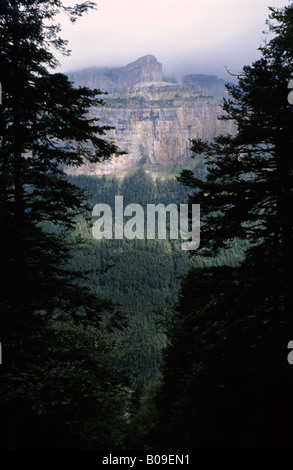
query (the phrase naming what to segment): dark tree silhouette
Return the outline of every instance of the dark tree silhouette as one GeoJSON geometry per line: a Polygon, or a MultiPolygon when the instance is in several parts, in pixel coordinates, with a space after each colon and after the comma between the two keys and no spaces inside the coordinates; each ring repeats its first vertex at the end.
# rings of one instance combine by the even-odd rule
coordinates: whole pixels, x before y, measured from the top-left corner
{"type": "Polygon", "coordinates": [[[0,108],[0,208],[1,225],[0,234],[1,258],[1,340],[5,358],[1,367],[1,406],[4,437],[0,445],[15,448],[32,448],[57,446],[98,448],[112,444],[119,446],[119,438],[115,420],[119,421],[123,415],[124,393],[120,387],[118,370],[119,354],[111,351],[114,339],[104,331],[103,314],[117,315],[111,302],[100,299],[82,284],[85,274],[70,268],[70,256],[79,245],[72,232],[77,216],[87,209],[87,200],[84,193],[67,179],[64,170],[68,167],[76,167],[86,162],[95,163],[120,153],[115,145],[104,138],[108,128],[99,124],[97,119],[88,117],[89,109],[103,104],[100,91],[74,87],[65,75],[55,72],[58,64],[53,51],[68,54],[65,40],[59,37],[60,27],[55,19],[61,11],[65,13],[72,22],[95,6],[91,1],[68,8],[59,0],[3,0],[0,6],[0,81],[2,85],[2,104],[0,108]]]}
{"type": "Polygon", "coordinates": [[[159,397],[160,420],[152,434],[153,445],[161,440],[162,447],[210,449],[261,448],[269,449],[292,448],[292,433],[290,429],[293,413],[291,400],[293,370],[287,361],[287,344],[293,338],[292,291],[292,192],[293,108],[288,101],[288,84],[293,75],[293,54],[292,43],[293,9],[292,4],[281,9],[272,8],[268,23],[273,36],[261,49],[261,57],[250,66],[245,66],[239,76],[237,85],[227,85],[231,99],[224,100],[222,119],[232,119],[237,125],[236,135],[221,135],[209,143],[197,139],[192,141],[194,156],[203,155],[208,169],[206,179],[197,178],[189,171],[182,171],[179,181],[194,191],[189,202],[200,204],[202,217],[201,246],[195,253],[210,258],[229,249],[237,241],[246,243],[242,261],[236,266],[215,266],[209,269],[189,271],[182,283],[180,295],[168,331],[170,342],[165,352],[164,381],[159,397]]]}

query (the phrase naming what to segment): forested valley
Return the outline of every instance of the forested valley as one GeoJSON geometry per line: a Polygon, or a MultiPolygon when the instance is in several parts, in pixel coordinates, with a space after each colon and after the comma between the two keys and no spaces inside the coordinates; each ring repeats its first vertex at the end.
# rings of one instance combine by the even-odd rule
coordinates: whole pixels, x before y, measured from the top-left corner
{"type": "MultiPolygon", "coordinates": [[[[95,241],[92,234],[94,219],[89,212],[89,223],[83,218],[77,223],[76,230],[84,235],[85,230],[91,243],[89,251],[80,253],[74,257],[73,264],[75,269],[87,271],[97,266],[103,270],[99,275],[91,274],[88,279],[88,286],[98,295],[105,298],[111,298],[127,322],[127,326],[122,335],[130,355],[126,364],[133,377],[132,385],[142,391],[159,370],[162,349],[166,344],[166,336],[162,324],[164,313],[171,309],[177,297],[180,278],[192,265],[199,267],[211,265],[211,261],[198,257],[192,260],[188,252],[181,249],[182,239],[170,239],[170,230],[167,226],[167,240],[129,239],[115,240],[117,239],[95,241]]],[[[180,184],[175,177],[154,180],[142,169],[137,170],[122,180],[110,176],[106,177],[75,176],[69,177],[74,184],[86,190],[92,207],[99,203],[107,204],[111,207],[114,221],[115,213],[115,196],[123,196],[123,205],[138,204],[143,207],[146,220],[147,204],[162,204],[166,207],[170,204],[175,204],[179,208],[181,203],[186,205],[188,190],[180,184]]],[[[241,259],[244,243],[234,243],[229,252],[218,256],[214,262],[218,265],[224,264],[233,265],[241,259]]],[[[194,173],[201,176],[205,173],[203,163],[199,161],[195,166],[194,173]]]]}
{"type": "Polygon", "coordinates": [[[115,143],[107,140],[107,127],[88,114],[91,108],[103,105],[100,91],[83,87],[75,88],[65,75],[55,72],[58,63],[51,49],[68,55],[66,40],[61,40],[55,18],[62,10],[73,22],[93,7],[91,2],[66,8],[59,0],[4,0],[0,6],[0,76],[2,96],[0,110],[0,232],[1,266],[0,297],[1,319],[0,409],[1,427],[0,445],[2,450],[69,450],[175,452],[190,452],[204,450],[292,450],[292,420],[293,362],[289,353],[293,338],[292,255],[292,187],[293,109],[289,93],[293,75],[293,5],[271,9],[268,24],[272,36],[260,49],[260,58],[251,65],[244,67],[235,84],[227,85],[230,98],[223,101],[223,118],[237,123],[236,134],[220,135],[209,141],[193,138],[190,143],[193,156],[191,165],[154,179],[142,167],[121,178],[110,176],[69,176],[63,168],[80,168],[84,163],[95,164],[122,155],[115,143]],[[93,234],[95,204],[107,204],[114,212],[116,196],[123,196],[124,206],[138,204],[145,209],[148,204],[201,204],[201,241],[197,250],[183,251],[180,239],[96,239],[93,234]]]}

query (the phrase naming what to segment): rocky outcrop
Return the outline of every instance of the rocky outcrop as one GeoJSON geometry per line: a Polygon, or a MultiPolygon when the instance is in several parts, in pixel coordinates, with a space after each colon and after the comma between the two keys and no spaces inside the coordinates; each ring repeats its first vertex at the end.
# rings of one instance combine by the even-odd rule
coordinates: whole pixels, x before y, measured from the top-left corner
{"type": "Polygon", "coordinates": [[[158,83],[162,82],[162,64],[159,63],[155,57],[151,55],[147,55],[121,68],[91,68],[71,73],[68,74],[69,79],[74,82],[75,86],[86,86],[92,89],[96,88],[111,95],[117,95],[130,88],[141,83],[158,83]]]}
{"type": "Polygon", "coordinates": [[[116,127],[107,133],[107,140],[113,140],[120,149],[128,153],[96,165],[87,165],[74,171],[75,173],[100,174],[118,173],[144,164],[150,171],[156,172],[160,165],[184,164],[191,159],[190,144],[190,139],[198,137],[208,141],[219,133],[234,132],[234,126],[217,118],[222,112],[220,105],[221,99],[226,93],[224,81],[214,76],[202,75],[192,75],[185,77],[178,83],[169,82],[163,79],[162,67],[153,56],[148,55],[120,69],[90,69],[73,74],[69,77],[78,85],[84,85],[94,88],[106,89],[109,94],[104,98],[105,106],[92,109],[90,115],[99,117],[101,124],[116,127]]]}
{"type": "Polygon", "coordinates": [[[151,55],[146,55],[148,56],[143,57],[121,69],[119,76],[118,83],[118,90],[121,91],[132,87],[141,83],[158,83],[162,82],[162,64],[159,63],[155,57],[151,55]]]}

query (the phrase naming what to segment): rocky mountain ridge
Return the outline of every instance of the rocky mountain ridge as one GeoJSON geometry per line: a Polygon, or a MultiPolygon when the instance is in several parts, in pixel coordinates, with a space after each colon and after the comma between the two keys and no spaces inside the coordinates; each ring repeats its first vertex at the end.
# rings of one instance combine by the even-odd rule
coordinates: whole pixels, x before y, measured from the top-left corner
{"type": "Polygon", "coordinates": [[[233,124],[221,121],[217,118],[222,112],[220,105],[222,99],[226,94],[225,82],[213,75],[190,75],[177,79],[167,79],[163,77],[162,66],[153,55],[148,55],[120,68],[104,68],[88,69],[68,74],[70,80],[74,82],[75,86],[86,86],[99,89],[108,94],[103,97],[106,106],[92,109],[90,115],[99,117],[101,124],[116,128],[107,133],[107,139],[115,142],[117,146],[127,154],[96,165],[86,165],[73,172],[80,174],[118,174],[126,170],[144,165],[150,172],[155,174],[160,166],[177,165],[183,165],[191,159],[190,145],[190,139],[195,138],[210,139],[219,133],[234,132],[233,124]]]}

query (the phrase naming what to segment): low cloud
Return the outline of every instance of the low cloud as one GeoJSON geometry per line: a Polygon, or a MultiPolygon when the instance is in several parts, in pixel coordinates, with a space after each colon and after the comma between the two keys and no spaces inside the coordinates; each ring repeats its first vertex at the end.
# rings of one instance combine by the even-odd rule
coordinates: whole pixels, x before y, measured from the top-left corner
{"type": "MultiPolygon", "coordinates": [[[[89,67],[122,66],[147,54],[153,54],[163,65],[163,72],[168,75],[176,72],[191,73],[211,73],[227,79],[226,67],[234,73],[239,72],[245,64],[249,64],[259,56],[257,49],[262,43],[265,35],[261,32],[266,28],[265,22],[269,14],[269,0],[99,0],[97,4],[97,10],[89,12],[74,25],[62,18],[62,36],[69,41],[69,46],[72,51],[71,58],[60,58],[63,72],[89,67]]],[[[285,0],[274,0],[274,7],[281,7],[287,4],[285,0]]],[[[67,0],[67,4],[73,4],[72,0],[67,0]]]]}

